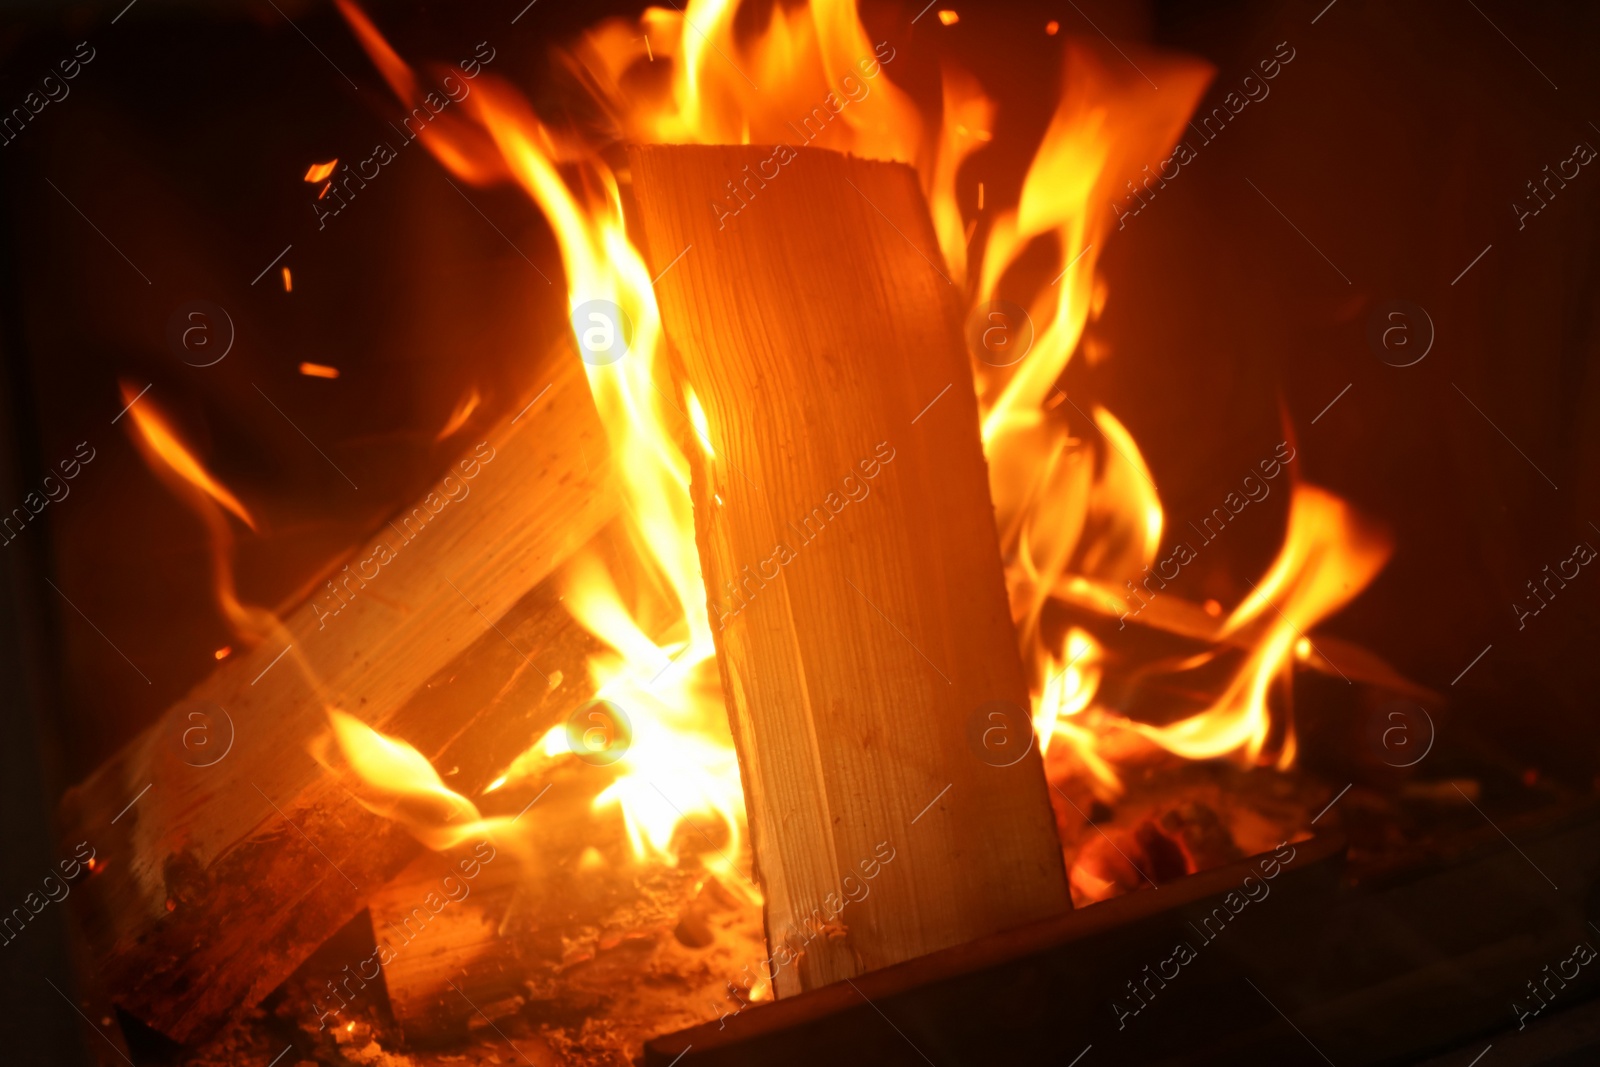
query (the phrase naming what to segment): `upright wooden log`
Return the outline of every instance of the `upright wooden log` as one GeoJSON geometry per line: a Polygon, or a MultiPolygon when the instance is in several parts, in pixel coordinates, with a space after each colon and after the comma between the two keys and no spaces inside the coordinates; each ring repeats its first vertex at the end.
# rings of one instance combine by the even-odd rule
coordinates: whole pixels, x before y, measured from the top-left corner
{"type": "Polygon", "coordinates": [[[225,664],[63,800],[59,814],[65,854],[86,841],[98,864],[69,897],[99,983],[116,1006],[180,1043],[198,1039],[278,985],[419,850],[401,827],[370,813],[307,750],[326,730],[327,703],[407,740],[438,763],[447,783],[464,793],[478,789],[539,732],[589,695],[585,659],[595,645],[568,615],[553,586],[534,592],[561,562],[596,536],[620,506],[608,483],[607,449],[579,360],[563,350],[551,364],[548,392],[493,430],[419,505],[378,530],[353,560],[354,581],[335,571],[340,591],[315,597],[284,618],[285,635],[225,664]],[[524,669],[543,672],[549,708],[492,699],[508,674],[524,669]],[[499,656],[497,680],[483,685],[485,655],[499,656]],[[451,685],[457,675],[477,670],[472,685],[451,685]]]}
{"type": "Polygon", "coordinates": [[[906,167],[787,147],[651,146],[632,150],[633,182],[666,330],[710,427],[694,485],[697,534],[729,711],[739,752],[772,958],[760,964],[783,996],[1067,911],[1071,903],[1042,766],[1026,735],[1027,692],[1009,614],[956,288],[947,279],[914,172],[906,167]],[[977,740],[992,723],[1013,731],[1011,744],[1026,756],[1004,767],[977,740]]]}

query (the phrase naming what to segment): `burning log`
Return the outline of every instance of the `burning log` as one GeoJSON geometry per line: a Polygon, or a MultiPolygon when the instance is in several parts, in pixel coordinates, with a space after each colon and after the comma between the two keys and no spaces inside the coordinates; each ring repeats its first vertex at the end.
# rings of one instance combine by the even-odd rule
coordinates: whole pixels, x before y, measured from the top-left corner
{"type": "Polygon", "coordinates": [[[100,862],[72,899],[98,977],[121,1009],[176,1041],[204,1037],[239,1007],[260,1001],[419,850],[401,826],[369,812],[307,750],[327,732],[327,708],[336,706],[371,726],[397,733],[455,775],[450,783],[462,793],[479,789],[540,730],[590,694],[585,663],[594,641],[571,620],[547,576],[611,520],[618,500],[607,488],[606,445],[579,362],[564,351],[546,393],[488,434],[486,442],[418,505],[379,530],[381,571],[346,566],[326,594],[298,607],[254,652],[229,661],[63,800],[59,814],[64,842],[90,842],[100,862]],[[531,667],[543,674],[541,702],[495,700],[504,677],[531,667]],[[481,669],[488,656],[504,659],[504,671],[481,669]],[[454,492],[468,476],[470,496],[454,492]]]}
{"type": "Polygon", "coordinates": [[[631,151],[634,185],[667,335],[680,353],[703,441],[693,488],[698,543],[766,906],[771,971],[780,996],[812,988],[1069,910],[1069,895],[1041,763],[1029,746],[1026,689],[1008,610],[970,370],[961,341],[956,291],[937,262],[938,244],[911,168],[791,148],[650,146],[631,151]],[[971,739],[997,722],[1012,730],[1020,758],[998,768],[971,739]],[[736,178],[753,198],[735,217],[718,202],[736,178]]]}

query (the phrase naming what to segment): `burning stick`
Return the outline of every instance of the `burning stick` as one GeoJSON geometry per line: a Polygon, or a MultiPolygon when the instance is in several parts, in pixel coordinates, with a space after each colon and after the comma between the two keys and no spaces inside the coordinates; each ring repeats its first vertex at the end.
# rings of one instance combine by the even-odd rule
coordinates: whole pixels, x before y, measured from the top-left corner
{"type": "Polygon", "coordinates": [[[970,371],[959,338],[955,293],[938,262],[938,246],[911,168],[820,151],[742,147],[650,146],[632,150],[634,181],[666,330],[683,358],[686,378],[702,405],[700,461],[694,485],[697,536],[767,910],[766,923],[779,995],[809,989],[1064,911],[1071,907],[1039,757],[1028,748],[1028,699],[1008,611],[970,371]],[[1021,758],[1004,769],[989,764],[970,736],[997,721],[1010,722],[1021,758]],[[734,219],[714,207],[736,177],[756,196],[734,219]]]}
{"type": "Polygon", "coordinates": [[[299,607],[252,653],[232,658],[62,802],[62,840],[91,842],[101,861],[86,884],[72,895],[98,977],[120,1008],[177,1041],[196,1039],[271,990],[408,862],[419,848],[400,826],[371,814],[307,750],[326,730],[331,705],[407,739],[446,768],[460,765],[453,788],[475,791],[552,720],[589,695],[585,662],[595,643],[571,619],[552,588],[523,601],[564,559],[590,541],[617,510],[616,494],[606,491],[606,446],[579,363],[564,351],[548,393],[486,436],[494,458],[481,466],[468,496],[435,509],[436,493],[395,521],[408,530],[427,517],[424,530],[383,559],[370,596],[338,574],[352,594],[333,619],[325,595],[299,607]],[[498,702],[474,696],[476,683],[442,687],[490,655],[510,658],[506,671],[532,665],[547,675],[542,703],[498,702]],[[215,749],[194,749],[196,723],[209,724],[215,749]],[[522,631],[502,619],[517,604],[522,631]],[[508,651],[502,629],[522,641],[508,651]],[[557,686],[557,670],[577,683],[557,686]]]}

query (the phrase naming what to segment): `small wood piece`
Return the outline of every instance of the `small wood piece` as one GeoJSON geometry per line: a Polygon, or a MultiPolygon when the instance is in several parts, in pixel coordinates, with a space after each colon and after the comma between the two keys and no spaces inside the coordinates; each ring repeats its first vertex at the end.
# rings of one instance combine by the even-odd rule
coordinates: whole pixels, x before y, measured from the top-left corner
{"type": "Polygon", "coordinates": [[[119,1008],[176,1041],[193,1042],[272,990],[419,850],[403,829],[368,812],[307,750],[325,732],[328,703],[401,737],[435,761],[452,787],[469,794],[532,739],[535,718],[545,725],[589,695],[585,658],[595,645],[563,608],[553,584],[528,597],[564,559],[590,541],[615,514],[619,498],[608,488],[605,442],[579,361],[565,349],[551,363],[548,393],[491,431],[453,478],[364,542],[350,569],[371,576],[374,543],[382,541],[393,553],[365,583],[340,581],[347,604],[325,592],[284,618],[288,642],[272,641],[229,661],[63,800],[59,814],[66,851],[86,840],[97,856],[95,871],[70,896],[96,974],[119,1008]],[[536,708],[497,700],[450,684],[490,655],[506,660],[500,671],[536,669],[545,675],[548,700],[536,708]],[[196,723],[206,726],[208,748],[197,745],[196,723]]]}
{"type": "Polygon", "coordinates": [[[957,306],[912,169],[818,150],[743,146],[647,146],[631,150],[634,185],[665,327],[710,429],[693,484],[698,544],[750,819],[778,994],[809,989],[1070,910],[1067,882],[1042,768],[1027,723],[1028,696],[1007,603],[972,382],[957,306]],[[996,722],[1008,723],[1022,757],[1007,767],[992,766],[976,737],[996,722]],[[721,202],[736,180],[751,198],[736,215],[721,202]]]}
{"type": "MultiPolygon", "coordinates": [[[[634,860],[618,810],[593,811],[593,797],[612,777],[603,769],[570,762],[527,787],[538,800],[516,824],[534,861],[523,866],[509,849],[479,867],[450,852],[422,854],[368,903],[391,1014],[407,1047],[457,1043],[476,1030],[523,1011],[547,1027],[586,1031],[603,1003],[604,1035],[630,1032],[632,1045],[618,1054],[637,1054],[638,1044],[676,1018],[690,1026],[727,997],[725,984],[760,954],[760,912],[688,856],[676,866],[634,860]]],[[[319,993],[315,1007],[295,1012],[302,1020],[331,1007],[330,1026],[353,1016],[339,1011],[339,999],[319,993]]]]}

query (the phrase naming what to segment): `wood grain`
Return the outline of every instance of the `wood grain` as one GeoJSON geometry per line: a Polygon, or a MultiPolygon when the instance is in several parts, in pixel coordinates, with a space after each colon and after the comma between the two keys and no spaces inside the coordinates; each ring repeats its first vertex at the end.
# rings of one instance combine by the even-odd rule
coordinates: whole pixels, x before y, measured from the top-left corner
{"type": "MultiPolygon", "coordinates": [[[[69,847],[87,840],[96,851],[98,867],[70,898],[99,981],[118,1007],[176,1041],[190,1043],[272,990],[414,856],[418,847],[398,826],[370,814],[309,752],[325,731],[327,704],[401,736],[455,775],[446,780],[463,793],[483,786],[495,765],[529,743],[528,721],[557,711],[467,696],[454,681],[490,656],[511,657],[499,670],[538,670],[553,706],[586,699],[588,637],[567,615],[554,588],[536,589],[564,559],[591,540],[616,512],[605,442],[579,361],[566,351],[549,363],[548,392],[485,435],[493,456],[468,479],[452,467],[469,492],[406,526],[409,508],[373,535],[395,551],[366,586],[349,585],[348,603],[330,618],[327,595],[298,607],[283,620],[284,634],[223,665],[86,781],[69,791],[60,808],[61,838],[69,847]],[[187,731],[204,721],[220,745],[225,727],[216,707],[232,722],[232,749],[219,761],[187,731]],[[520,627],[505,618],[522,601],[520,627]]],[[[352,563],[373,555],[368,542],[353,555],[352,563]]]]}
{"type": "Polygon", "coordinates": [[[1037,751],[1004,769],[986,764],[971,743],[971,725],[990,701],[1029,706],[1007,603],[970,369],[962,346],[957,292],[946,276],[913,171],[822,151],[749,146],[649,146],[631,150],[634,186],[667,334],[707,417],[712,455],[700,455],[693,486],[698,544],[742,774],[779,995],[815,987],[1069,910],[1063,862],[1037,751]],[[732,218],[716,204],[749,173],[745,206],[732,218]]]}

